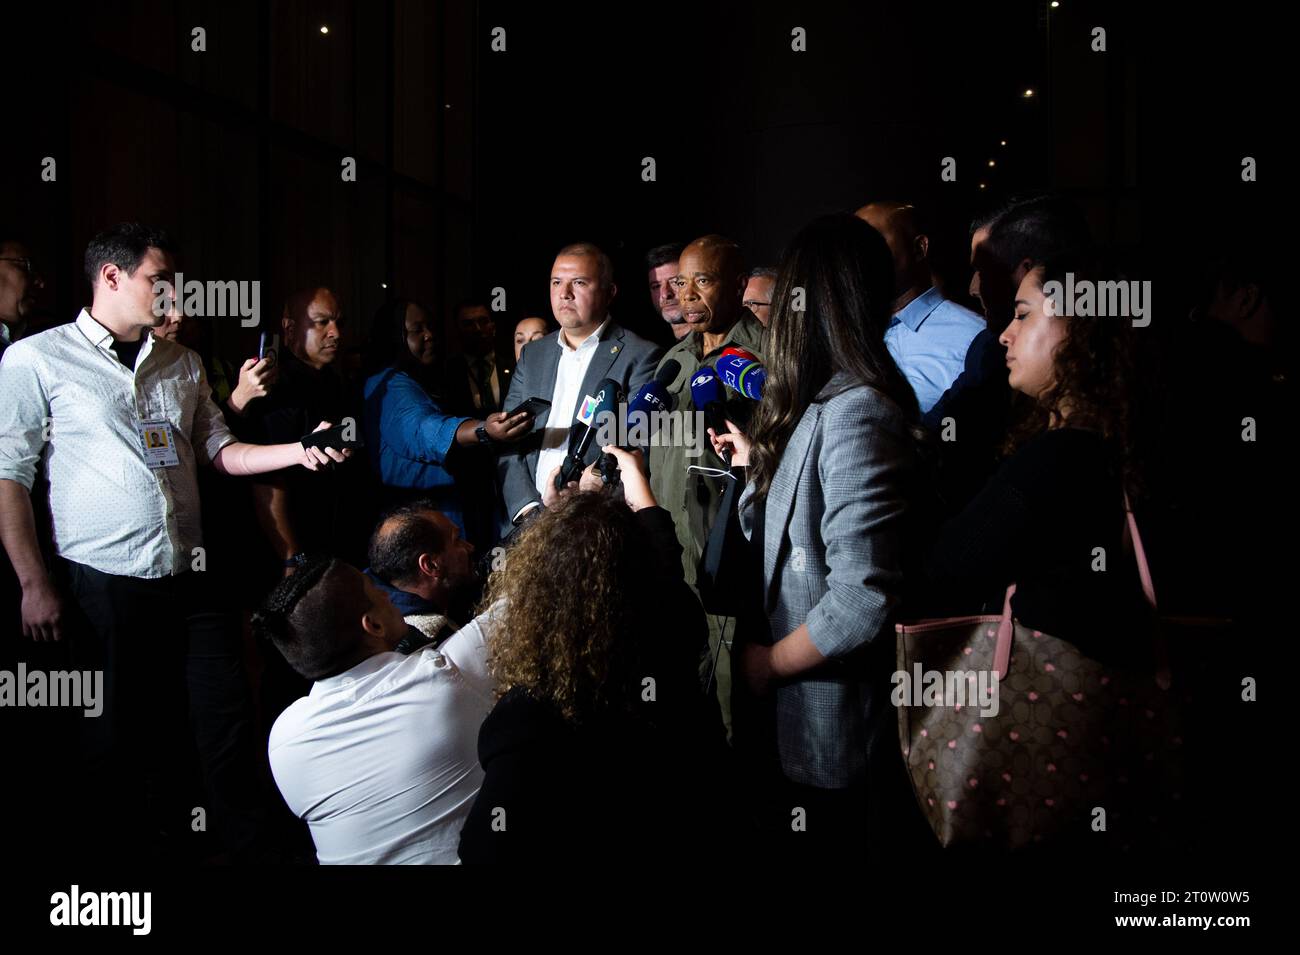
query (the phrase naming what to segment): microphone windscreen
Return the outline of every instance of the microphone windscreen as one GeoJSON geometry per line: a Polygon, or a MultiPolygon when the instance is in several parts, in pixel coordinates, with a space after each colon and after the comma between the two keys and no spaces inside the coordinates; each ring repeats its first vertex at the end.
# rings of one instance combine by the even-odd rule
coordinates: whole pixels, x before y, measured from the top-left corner
{"type": "Polygon", "coordinates": [[[627,413],[629,419],[635,414],[642,412],[650,413],[671,411],[674,403],[673,397],[668,391],[665,385],[656,378],[643,385],[628,404],[627,413]]]}
{"type": "Polygon", "coordinates": [[[619,393],[619,383],[613,379],[607,378],[600,382],[594,395],[584,396],[575,415],[575,424],[580,423],[598,429],[604,421],[604,416],[617,413],[619,393]]]}
{"type": "Polygon", "coordinates": [[[693,403],[697,409],[703,410],[713,403],[722,401],[724,397],[722,386],[713,368],[706,365],[700,367],[692,379],[690,386],[693,403]]]}
{"type": "Polygon", "coordinates": [[[722,351],[722,355],[727,356],[734,355],[757,363],[761,363],[761,359],[756,354],[738,346],[730,346],[722,351]]]}
{"type": "Polygon", "coordinates": [[[594,394],[585,396],[579,401],[570,430],[569,453],[570,457],[580,457],[584,455],[595,433],[607,420],[606,416],[617,413],[619,385],[617,381],[607,378],[600,381],[594,394]]]}
{"type": "Polygon", "coordinates": [[[681,368],[680,363],[674,359],[669,359],[657,370],[654,380],[660,384],[665,388],[673,382],[680,372],[681,368]]]}
{"type": "Polygon", "coordinates": [[[755,400],[761,400],[763,386],[765,382],[766,372],[763,364],[735,355],[724,355],[716,363],[716,371],[722,382],[729,388],[755,400]]]}

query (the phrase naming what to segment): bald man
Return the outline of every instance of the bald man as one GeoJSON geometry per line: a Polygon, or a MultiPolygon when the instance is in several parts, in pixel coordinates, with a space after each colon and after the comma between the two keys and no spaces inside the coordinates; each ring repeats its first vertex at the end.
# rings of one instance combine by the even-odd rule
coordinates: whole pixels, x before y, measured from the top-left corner
{"type": "MultiPolygon", "coordinates": [[[[683,440],[649,447],[651,486],[657,501],[671,513],[683,552],[682,557],[687,583],[697,589],[697,569],[729,478],[688,470],[692,465],[725,471],[725,464],[714,453],[705,433],[696,427],[697,411],[692,399],[690,384],[700,367],[713,364],[726,348],[739,347],[761,357],[763,327],[743,303],[748,277],[739,245],[720,235],[706,235],[688,244],[678,259],[678,273],[672,280],[683,322],[692,331],[666,353],[659,367],[671,360],[679,363],[681,369],[668,388],[675,400],[674,410],[692,422],[685,434],[692,439],[690,449],[683,440]]],[[[729,640],[735,629],[729,618],[709,614],[710,649],[717,658],[716,680],[719,703],[730,736],[730,703],[731,673],[729,651],[718,644],[724,633],[729,640]]],[[[726,412],[730,419],[743,428],[752,413],[754,402],[724,388],[726,412]]],[[[705,664],[704,678],[713,667],[712,657],[705,664]]]]}
{"type": "Polygon", "coordinates": [[[398,649],[404,653],[428,643],[436,645],[460,627],[477,596],[479,579],[473,558],[474,547],[461,533],[457,525],[426,501],[417,501],[392,508],[382,516],[371,538],[368,551],[369,566],[365,572],[402,613],[407,624],[416,628],[421,636],[410,634],[398,649]]]}
{"type": "Polygon", "coordinates": [[[892,322],[885,335],[886,347],[913,388],[922,412],[928,412],[962,372],[970,343],[986,324],[977,313],[945,299],[932,282],[928,261],[929,239],[917,208],[907,203],[889,201],[869,203],[855,213],[884,236],[893,257],[895,272],[895,296],[892,322]]]}

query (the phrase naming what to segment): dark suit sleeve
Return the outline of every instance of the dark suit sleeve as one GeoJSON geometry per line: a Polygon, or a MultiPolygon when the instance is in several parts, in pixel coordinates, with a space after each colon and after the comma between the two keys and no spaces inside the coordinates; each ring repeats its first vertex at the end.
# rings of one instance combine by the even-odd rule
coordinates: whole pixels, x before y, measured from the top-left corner
{"type": "Polygon", "coordinates": [[[643,385],[653,379],[659,363],[664,353],[664,349],[649,342],[641,342],[641,350],[632,363],[628,379],[627,392],[630,397],[643,385]]]}
{"type": "MultiPolygon", "coordinates": [[[[498,479],[502,486],[507,518],[513,521],[519,510],[531,502],[541,502],[528,461],[529,452],[536,448],[539,438],[536,432],[518,441],[504,446],[500,450],[497,459],[498,479]]],[[[534,342],[524,347],[509,386],[504,405],[507,410],[515,408],[529,397],[541,397],[549,400],[552,388],[547,388],[545,395],[536,393],[537,383],[531,380],[529,358],[534,342]]]]}

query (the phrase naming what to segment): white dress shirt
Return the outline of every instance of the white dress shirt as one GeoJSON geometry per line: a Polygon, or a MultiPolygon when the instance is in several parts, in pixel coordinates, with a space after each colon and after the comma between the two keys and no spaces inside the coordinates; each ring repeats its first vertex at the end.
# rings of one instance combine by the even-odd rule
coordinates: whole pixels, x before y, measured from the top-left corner
{"type": "Polygon", "coordinates": [[[188,570],[201,539],[197,464],[210,464],[221,449],[235,441],[212,397],[199,356],[183,346],[156,338],[146,330],[133,372],[117,360],[112,334],[83,309],[75,321],[15,342],[6,349],[0,365],[0,479],[14,480],[30,490],[43,459],[49,485],[54,544],[58,555],[108,574],[156,579],[188,570]],[[152,470],[146,466],[139,424],[149,419],[170,421],[179,464],[152,470]]]}
{"type": "Polygon", "coordinates": [[[495,702],[486,662],[486,646],[480,617],[447,639],[439,648],[426,647],[407,656],[394,652],[376,654],[341,675],[314,682],[309,694],[290,705],[276,721],[269,738],[269,757],[275,781],[291,810],[309,824],[320,864],[455,864],[461,828],[484,779],[477,755],[478,730],[495,702]]]}
{"type": "Polygon", "coordinates": [[[545,495],[547,479],[551,471],[562,464],[567,454],[570,430],[579,400],[583,397],[580,392],[584,378],[599,345],[600,336],[610,320],[608,316],[599,326],[575,348],[568,345],[563,330],[556,338],[561,351],[550,408],[539,454],[535,483],[539,493],[545,495]]]}

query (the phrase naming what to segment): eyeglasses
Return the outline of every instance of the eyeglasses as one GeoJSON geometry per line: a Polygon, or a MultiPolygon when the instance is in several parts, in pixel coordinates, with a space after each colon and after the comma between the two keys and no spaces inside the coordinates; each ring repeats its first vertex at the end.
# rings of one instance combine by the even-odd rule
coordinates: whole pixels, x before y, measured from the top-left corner
{"type": "Polygon", "coordinates": [[[0,257],[0,261],[6,261],[21,264],[24,270],[29,277],[36,277],[36,271],[31,258],[0,257]]]}

